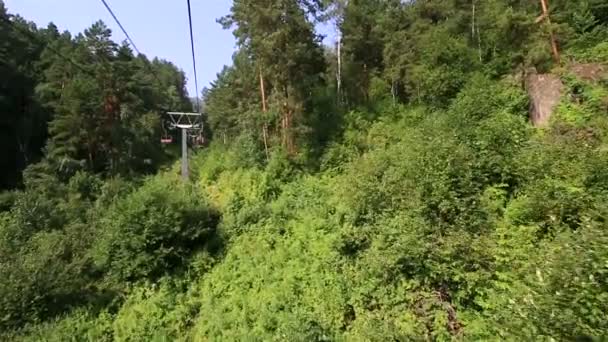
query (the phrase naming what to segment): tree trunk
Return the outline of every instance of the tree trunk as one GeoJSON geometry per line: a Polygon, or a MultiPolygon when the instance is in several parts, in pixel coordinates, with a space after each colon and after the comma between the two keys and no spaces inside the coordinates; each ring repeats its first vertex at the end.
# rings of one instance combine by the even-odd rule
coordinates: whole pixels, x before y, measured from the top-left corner
{"type": "Polygon", "coordinates": [[[27,166],[29,163],[28,153],[28,149],[25,143],[23,143],[20,137],[20,133],[19,131],[16,135],[17,139],[17,144],[22,155],[23,161],[23,166],[27,166]]]}
{"type": "Polygon", "coordinates": [[[337,93],[338,103],[341,103],[342,95],[341,96],[342,90],[342,61],[341,50],[342,40],[341,35],[338,36],[337,51],[337,93]]]}
{"type": "Polygon", "coordinates": [[[370,82],[367,71],[367,65],[365,62],[363,65],[363,78],[364,76],[363,85],[363,93],[365,102],[368,102],[369,100],[369,94],[370,82]]]}
{"type": "Polygon", "coordinates": [[[283,106],[283,111],[281,117],[281,132],[282,144],[285,148],[287,145],[287,121],[286,119],[288,107],[287,103],[285,102],[283,106]]]}
{"type": "MultiPolygon", "coordinates": [[[[30,139],[31,141],[32,132],[24,133],[25,129],[24,128],[25,124],[23,119],[17,127],[17,131],[15,134],[17,140],[17,144],[21,153],[23,157],[23,167],[27,166],[29,163],[28,152],[29,148],[28,143],[30,139]],[[23,142],[22,139],[22,135],[23,137],[23,142]]],[[[26,96],[22,90],[20,98],[21,106],[21,112],[22,118],[28,118],[27,117],[27,113],[28,109],[27,104],[27,100],[26,96]]],[[[31,132],[32,128],[33,127],[29,127],[31,132]]]]}
{"type": "Polygon", "coordinates": [[[265,150],[266,159],[269,160],[268,140],[268,128],[266,124],[264,124],[263,127],[262,131],[265,150]]]}
{"type": "Polygon", "coordinates": [[[94,172],[94,156],[93,158],[94,151],[94,147],[93,147],[91,139],[90,134],[88,134],[88,139],[87,143],[88,151],[88,158],[90,169],[90,170],[94,172]]]}
{"type": "MultiPolygon", "coordinates": [[[[259,77],[260,79],[260,89],[262,101],[262,109],[264,114],[268,113],[267,112],[266,100],[265,91],[265,87],[263,75],[262,70],[260,65],[259,77]]],[[[264,118],[264,124],[263,122],[262,132],[265,150],[266,159],[269,160],[268,139],[268,126],[267,128],[266,118],[264,118]]]]}
{"type": "Polygon", "coordinates": [[[540,0],[543,13],[541,17],[541,21],[546,21],[546,22],[549,26],[549,30],[551,43],[552,51],[553,56],[556,63],[560,63],[560,55],[557,42],[552,28],[551,27],[551,22],[548,9],[548,0],[540,0]]]}
{"type": "Polygon", "coordinates": [[[288,154],[293,156],[296,152],[295,145],[295,140],[294,135],[292,129],[292,125],[293,120],[294,110],[293,108],[289,108],[287,109],[286,118],[286,136],[287,142],[286,140],[288,154]]]}
{"type": "Polygon", "coordinates": [[[477,0],[472,0],[472,27],[471,25],[472,39],[476,38],[475,37],[477,34],[478,52],[479,61],[482,62],[481,40],[481,39],[478,26],[476,23],[476,9],[477,11],[476,4],[477,0]]]}
{"type": "Polygon", "coordinates": [[[479,30],[479,27],[477,27],[477,35],[478,45],[479,61],[481,62],[483,61],[482,54],[482,45],[481,38],[479,30]]]}
{"type": "Polygon", "coordinates": [[[476,0],[472,0],[472,23],[471,27],[472,39],[473,37],[474,39],[476,30],[475,29],[475,24],[476,6],[476,0]]]}

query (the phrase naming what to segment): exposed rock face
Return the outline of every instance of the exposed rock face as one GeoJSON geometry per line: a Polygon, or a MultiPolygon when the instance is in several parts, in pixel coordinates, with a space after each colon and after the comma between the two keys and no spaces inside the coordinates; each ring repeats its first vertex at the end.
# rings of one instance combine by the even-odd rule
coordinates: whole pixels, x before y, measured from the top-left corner
{"type": "Polygon", "coordinates": [[[590,82],[598,82],[602,80],[608,79],[608,68],[603,65],[595,63],[589,63],[587,64],[576,64],[571,67],[570,70],[572,73],[582,80],[590,82]]]}
{"type": "MultiPolygon", "coordinates": [[[[565,90],[565,86],[557,75],[549,74],[538,74],[534,68],[526,70],[525,77],[525,84],[530,100],[530,120],[535,127],[542,127],[548,124],[552,114],[559,102],[565,90]]],[[[608,80],[608,67],[604,65],[595,63],[587,63],[585,64],[573,64],[568,69],[571,73],[579,79],[584,81],[593,83],[608,80]]],[[[608,105],[608,98],[606,100],[608,105]]]]}
{"type": "Polygon", "coordinates": [[[550,74],[538,74],[534,69],[533,71],[528,72],[526,78],[526,86],[528,94],[530,98],[530,119],[534,126],[539,127],[547,125],[552,114],[556,106],[559,102],[564,89],[564,85],[558,76],[550,74]]]}

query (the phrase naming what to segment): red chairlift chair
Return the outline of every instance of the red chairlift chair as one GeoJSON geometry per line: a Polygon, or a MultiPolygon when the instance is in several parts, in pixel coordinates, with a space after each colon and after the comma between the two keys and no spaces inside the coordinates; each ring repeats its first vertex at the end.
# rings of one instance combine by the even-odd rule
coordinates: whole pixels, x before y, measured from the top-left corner
{"type": "Polygon", "coordinates": [[[161,144],[171,144],[173,141],[173,137],[170,135],[168,133],[165,126],[165,124],[163,121],[161,128],[162,129],[161,144]]]}
{"type": "Polygon", "coordinates": [[[195,134],[192,136],[194,140],[194,144],[198,147],[202,147],[205,143],[205,139],[201,130],[197,133],[199,134],[195,134]]]}

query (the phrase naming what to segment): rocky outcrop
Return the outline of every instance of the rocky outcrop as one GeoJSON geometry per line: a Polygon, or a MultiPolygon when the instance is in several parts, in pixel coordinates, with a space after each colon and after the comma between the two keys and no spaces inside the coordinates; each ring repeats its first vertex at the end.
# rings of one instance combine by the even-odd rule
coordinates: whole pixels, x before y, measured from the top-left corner
{"type": "MultiPolygon", "coordinates": [[[[532,68],[525,73],[525,86],[530,99],[530,109],[529,114],[531,123],[537,127],[542,127],[548,124],[552,114],[565,92],[565,87],[559,76],[552,74],[539,74],[532,68]]],[[[577,78],[586,82],[595,83],[608,80],[608,69],[605,65],[594,63],[588,63],[584,64],[572,64],[567,70],[577,78]]],[[[608,99],[605,100],[608,104],[608,99]]]]}
{"type": "Polygon", "coordinates": [[[608,79],[608,68],[603,65],[595,63],[588,63],[584,64],[576,64],[571,66],[570,71],[578,78],[585,81],[590,82],[597,82],[608,79]]]}
{"type": "Polygon", "coordinates": [[[525,83],[530,100],[530,119],[533,125],[537,127],[541,127],[547,125],[551,116],[561,97],[564,90],[564,85],[558,76],[551,74],[539,74],[534,70],[530,70],[527,74],[525,83]]]}

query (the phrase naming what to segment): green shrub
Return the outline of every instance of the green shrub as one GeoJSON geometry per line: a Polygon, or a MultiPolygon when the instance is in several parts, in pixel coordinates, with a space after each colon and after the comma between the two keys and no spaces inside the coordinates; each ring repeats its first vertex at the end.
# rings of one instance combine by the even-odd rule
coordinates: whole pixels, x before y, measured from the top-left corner
{"type": "Polygon", "coordinates": [[[91,279],[86,271],[89,267],[89,261],[84,255],[90,245],[93,234],[86,226],[79,224],[68,225],[64,230],[44,231],[36,233],[25,243],[21,246],[11,249],[11,255],[0,261],[0,326],[11,327],[18,326],[24,323],[50,318],[72,307],[86,302],[91,293],[90,283],[91,279]]]}
{"type": "Polygon", "coordinates": [[[163,282],[158,286],[148,286],[137,288],[131,293],[116,315],[112,325],[114,333],[113,337],[115,341],[173,341],[186,340],[199,308],[197,304],[187,302],[186,294],[182,294],[179,288],[163,282]]]}
{"type": "Polygon", "coordinates": [[[78,171],[65,185],[50,177],[45,185],[34,185],[30,183],[32,187],[16,194],[16,201],[10,213],[4,214],[0,226],[0,326],[16,327],[28,322],[51,318],[73,307],[85,303],[93,297],[95,290],[89,285],[95,277],[90,272],[91,262],[87,254],[96,234],[95,227],[89,220],[93,215],[90,211],[101,184],[99,178],[78,171]]]}
{"type": "Polygon", "coordinates": [[[312,176],[301,181],[285,185],[280,196],[269,204],[271,210],[262,222],[247,223],[246,233],[234,238],[224,259],[199,282],[198,289],[201,304],[200,313],[194,331],[194,339],[227,340],[326,340],[337,334],[336,327],[343,323],[346,306],[344,294],[347,290],[343,285],[339,275],[333,271],[337,265],[337,253],[332,248],[335,235],[329,231],[333,227],[325,220],[331,209],[326,208],[328,190],[312,176]]]}
{"type": "Polygon", "coordinates": [[[4,192],[0,192],[0,212],[6,211],[10,210],[14,203],[16,198],[16,192],[6,191],[2,191],[4,192]]]}
{"type": "Polygon", "coordinates": [[[66,341],[107,342],[114,341],[112,334],[112,317],[108,314],[104,312],[97,316],[85,309],[81,309],[71,313],[66,316],[58,318],[52,321],[35,325],[31,325],[18,332],[12,332],[3,337],[0,332],[0,338],[17,342],[62,342],[66,341]]]}
{"type": "Polygon", "coordinates": [[[148,179],[139,189],[114,203],[100,219],[98,223],[101,233],[96,244],[93,255],[97,266],[108,274],[111,279],[123,281],[132,281],[144,278],[156,278],[171,270],[181,267],[193,251],[204,247],[213,238],[218,216],[207,205],[202,196],[189,186],[183,183],[176,177],[161,176],[148,179]]]}

